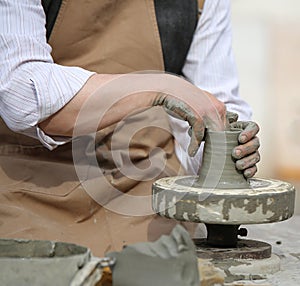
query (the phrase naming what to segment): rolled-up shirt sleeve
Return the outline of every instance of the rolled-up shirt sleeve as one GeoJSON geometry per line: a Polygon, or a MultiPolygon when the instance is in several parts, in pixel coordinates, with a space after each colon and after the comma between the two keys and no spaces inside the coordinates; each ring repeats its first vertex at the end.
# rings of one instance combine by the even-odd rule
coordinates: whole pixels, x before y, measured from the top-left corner
{"type": "Polygon", "coordinates": [[[51,137],[47,135],[38,127],[38,123],[47,118],[59,110],[71,100],[82,87],[93,73],[78,67],[68,67],[55,64],[51,56],[51,48],[46,42],[45,16],[40,0],[0,0],[0,65],[1,69],[0,78],[0,106],[1,116],[10,129],[39,139],[43,145],[50,149],[66,142],[66,138],[51,137]]]}

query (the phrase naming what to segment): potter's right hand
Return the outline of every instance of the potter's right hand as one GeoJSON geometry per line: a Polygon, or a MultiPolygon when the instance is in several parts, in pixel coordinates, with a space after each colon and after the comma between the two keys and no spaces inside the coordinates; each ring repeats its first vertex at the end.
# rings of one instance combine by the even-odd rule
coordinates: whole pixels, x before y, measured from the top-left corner
{"type": "Polygon", "coordinates": [[[153,106],[163,106],[167,112],[189,122],[192,129],[191,141],[188,150],[191,156],[195,155],[203,138],[205,127],[214,130],[223,130],[226,122],[225,117],[226,110],[224,104],[218,100],[212,95],[180,80],[176,77],[166,75],[154,74],[106,75],[96,74],[91,76],[81,90],[60,110],[43,121],[39,123],[39,127],[48,135],[63,136],[72,136],[76,125],[76,136],[85,135],[95,132],[95,119],[102,117],[96,129],[98,131],[119,122],[127,116],[134,113],[153,106]],[[81,123],[80,128],[78,128],[78,117],[84,106],[87,111],[81,123]],[[108,95],[110,98],[109,102],[115,102],[109,109],[103,108],[103,102],[107,102],[108,95]],[[171,94],[179,94],[178,96],[155,92],[156,87],[159,90],[166,90],[171,94]],[[98,92],[105,87],[108,85],[108,91],[104,92],[98,92]],[[153,87],[150,88],[149,82],[153,81],[153,87]],[[169,91],[167,86],[173,84],[169,91]],[[131,81],[137,84],[132,86],[131,81]],[[157,85],[154,84],[157,79],[157,85]]]}
{"type": "Polygon", "coordinates": [[[201,91],[208,99],[209,104],[203,104],[203,101],[200,100],[200,96],[198,97],[187,94],[181,99],[162,93],[157,94],[157,95],[153,102],[153,106],[163,106],[168,113],[175,116],[187,121],[192,129],[191,140],[188,149],[189,156],[195,156],[203,138],[204,134],[205,128],[208,128],[212,130],[221,130],[224,128],[226,121],[226,110],[225,105],[211,94],[205,91],[201,91]],[[218,116],[219,122],[215,122],[211,119],[216,117],[216,113],[218,116]]]}

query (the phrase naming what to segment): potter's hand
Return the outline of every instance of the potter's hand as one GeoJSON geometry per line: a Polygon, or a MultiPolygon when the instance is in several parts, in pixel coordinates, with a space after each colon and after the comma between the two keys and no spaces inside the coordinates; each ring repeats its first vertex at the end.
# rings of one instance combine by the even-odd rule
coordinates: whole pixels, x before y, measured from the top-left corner
{"type": "Polygon", "coordinates": [[[190,156],[195,156],[203,138],[204,134],[205,128],[209,128],[212,130],[220,130],[224,129],[225,124],[226,110],[225,105],[221,101],[217,100],[214,96],[209,93],[205,91],[201,91],[207,100],[205,103],[201,100],[198,99],[201,97],[187,94],[181,99],[162,93],[158,94],[153,102],[153,107],[158,105],[163,106],[168,113],[174,116],[187,121],[191,128],[191,140],[188,148],[188,152],[190,156]],[[218,120],[214,121],[213,118],[216,118],[217,116],[218,120]]]}
{"type": "Polygon", "coordinates": [[[243,130],[239,136],[238,140],[239,140],[240,145],[239,145],[233,149],[232,156],[237,159],[236,164],[236,168],[241,171],[243,171],[244,176],[247,178],[253,177],[257,171],[256,163],[260,162],[260,155],[258,149],[260,145],[259,140],[256,136],[259,131],[259,126],[254,122],[245,122],[240,121],[236,122],[230,123],[231,127],[238,128],[243,130]]]}

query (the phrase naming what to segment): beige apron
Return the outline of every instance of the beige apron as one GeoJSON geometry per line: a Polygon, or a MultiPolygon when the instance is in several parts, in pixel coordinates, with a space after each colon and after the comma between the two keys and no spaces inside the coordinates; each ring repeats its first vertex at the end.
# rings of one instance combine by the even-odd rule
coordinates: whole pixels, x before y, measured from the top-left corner
{"type": "MultiPolygon", "coordinates": [[[[89,247],[95,255],[102,256],[106,251],[119,250],[126,244],[156,239],[159,235],[170,232],[174,225],[173,221],[152,215],[138,217],[121,215],[102,207],[89,196],[79,181],[73,165],[72,156],[72,147],[70,143],[60,147],[53,151],[47,151],[37,140],[9,131],[1,119],[0,129],[0,237],[6,237],[36,239],[47,239],[72,242],[89,247]]],[[[91,1],[81,0],[64,0],[49,41],[53,49],[53,57],[56,63],[78,66],[101,73],[123,73],[141,70],[163,70],[163,60],[153,0],[95,0],[91,1]]],[[[179,174],[180,165],[174,152],[173,138],[170,133],[166,115],[161,108],[153,108],[129,118],[122,127],[115,130],[113,125],[97,133],[96,153],[99,165],[106,174],[106,179],[120,191],[134,195],[150,195],[152,180],[140,182],[122,175],[111,156],[111,137],[113,132],[119,142],[126,141],[126,127],[139,122],[144,126],[157,123],[164,129],[150,127],[142,130],[131,140],[129,148],[132,160],[137,167],[142,168],[147,164],[150,152],[158,146],[164,149],[167,162],[166,167],[159,177],[179,174]]],[[[119,205],[128,203],[122,195],[109,201],[119,205]]],[[[106,193],[104,187],[99,185],[99,192],[106,193]]]]}

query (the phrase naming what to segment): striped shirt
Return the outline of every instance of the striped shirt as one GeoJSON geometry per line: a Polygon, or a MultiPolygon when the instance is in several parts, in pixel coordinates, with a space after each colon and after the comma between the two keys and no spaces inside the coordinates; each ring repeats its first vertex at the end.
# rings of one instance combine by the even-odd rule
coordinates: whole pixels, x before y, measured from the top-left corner
{"type": "MultiPolygon", "coordinates": [[[[0,66],[1,70],[0,77],[0,115],[9,127],[13,130],[39,139],[43,145],[50,149],[65,143],[67,139],[48,136],[39,128],[37,124],[56,112],[72,99],[93,73],[78,67],[68,67],[55,64],[51,56],[51,48],[46,41],[45,18],[44,11],[40,0],[0,0],[0,66]]],[[[202,14],[198,23],[192,43],[182,72],[186,78],[197,86],[210,92],[226,104],[228,110],[238,113],[241,120],[249,120],[251,116],[251,110],[248,104],[240,98],[238,91],[238,80],[231,45],[230,0],[206,0],[202,14]]],[[[186,131],[188,127],[186,123],[171,118],[171,123],[178,143],[186,149],[189,139],[186,131]]],[[[185,165],[187,169],[195,169],[195,163],[191,163],[190,159],[186,159],[185,165]]]]}

